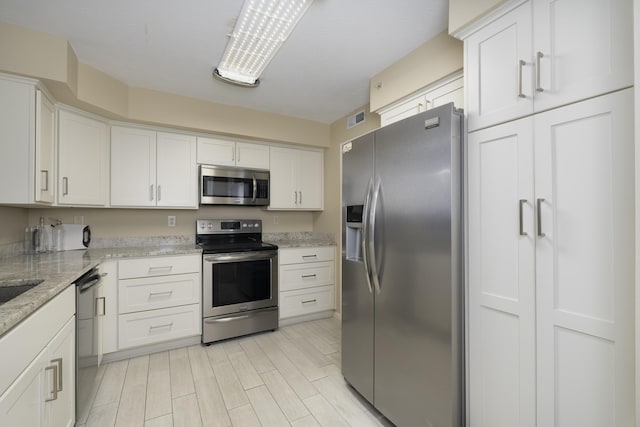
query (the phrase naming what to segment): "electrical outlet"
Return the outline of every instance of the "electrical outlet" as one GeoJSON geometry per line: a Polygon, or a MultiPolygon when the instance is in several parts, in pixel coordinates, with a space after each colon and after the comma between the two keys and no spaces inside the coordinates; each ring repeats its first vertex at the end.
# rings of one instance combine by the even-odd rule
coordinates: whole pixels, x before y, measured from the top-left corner
{"type": "Polygon", "coordinates": [[[168,216],[168,226],[171,227],[175,227],[176,225],[176,216],[168,216]]]}
{"type": "Polygon", "coordinates": [[[274,225],[278,225],[279,223],[279,216],[275,215],[274,217],[273,215],[273,223],[274,225]]]}
{"type": "Polygon", "coordinates": [[[84,224],[84,216],[80,215],[82,216],[74,216],[74,224],[84,224]]]}

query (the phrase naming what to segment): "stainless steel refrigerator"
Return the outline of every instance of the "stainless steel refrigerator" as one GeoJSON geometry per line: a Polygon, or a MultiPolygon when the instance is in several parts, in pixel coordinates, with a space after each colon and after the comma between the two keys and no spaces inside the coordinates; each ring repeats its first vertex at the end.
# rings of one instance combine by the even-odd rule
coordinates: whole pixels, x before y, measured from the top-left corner
{"type": "Polygon", "coordinates": [[[462,112],[447,104],[382,128],[344,145],[342,149],[343,239],[342,268],[342,369],[345,379],[396,426],[461,426],[464,422],[464,371],[462,169],[462,112]]]}

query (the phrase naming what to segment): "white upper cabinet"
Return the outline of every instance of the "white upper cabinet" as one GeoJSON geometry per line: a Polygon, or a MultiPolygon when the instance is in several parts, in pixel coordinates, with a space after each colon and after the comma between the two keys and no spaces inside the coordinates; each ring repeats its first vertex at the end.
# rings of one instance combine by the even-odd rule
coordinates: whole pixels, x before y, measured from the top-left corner
{"type": "Polygon", "coordinates": [[[158,132],[157,137],[156,163],[157,207],[182,207],[197,208],[198,204],[197,191],[198,180],[197,175],[196,152],[196,138],[192,136],[162,132],[158,132]]]}
{"type": "Polygon", "coordinates": [[[416,94],[403,99],[377,111],[381,118],[381,126],[385,126],[403,119],[436,107],[452,102],[458,108],[464,108],[464,96],[463,77],[461,72],[456,74],[434,84],[428,87],[416,94]]]}
{"type": "Polygon", "coordinates": [[[533,73],[530,59],[532,46],[531,4],[525,3],[517,8],[474,33],[465,42],[465,82],[467,99],[468,131],[473,130],[527,115],[532,112],[532,81],[533,73]]]}
{"type": "Polygon", "coordinates": [[[108,168],[108,131],[107,124],[98,120],[66,110],[59,110],[59,122],[58,161],[59,167],[58,174],[58,204],[65,205],[105,206],[107,202],[109,173],[108,168]]]}
{"type": "Polygon", "coordinates": [[[45,203],[50,204],[54,202],[55,174],[55,111],[52,103],[42,91],[37,88],[35,81],[4,76],[0,80],[0,149],[2,153],[0,157],[0,203],[25,205],[45,203]]]}
{"type": "Polygon", "coordinates": [[[271,147],[270,154],[270,202],[269,209],[298,210],[323,210],[323,151],[308,150],[279,147],[271,147]]]}
{"type": "Polygon", "coordinates": [[[35,134],[36,140],[36,159],[35,200],[39,202],[53,203],[55,198],[54,188],[55,172],[55,110],[52,102],[44,95],[42,91],[36,90],[36,130],[35,134]]]}
{"type": "Polygon", "coordinates": [[[111,206],[142,207],[174,207],[197,208],[197,169],[195,156],[196,148],[196,137],[122,126],[113,126],[111,130],[111,206]]]}
{"type": "Polygon", "coordinates": [[[197,137],[197,164],[203,164],[225,166],[234,166],[255,169],[269,169],[269,146],[265,145],[224,140],[205,137],[197,137]]]}
{"type": "Polygon", "coordinates": [[[539,0],[533,2],[534,42],[533,58],[539,78],[535,83],[535,111],[541,111],[633,85],[633,29],[632,25],[633,5],[632,0],[539,0]]]}
{"type": "Polygon", "coordinates": [[[156,206],[156,191],[155,187],[156,175],[156,132],[142,129],[113,126],[111,130],[111,206],[156,206]]]}
{"type": "Polygon", "coordinates": [[[567,104],[633,85],[632,4],[631,0],[540,0],[526,2],[475,31],[465,41],[465,65],[468,123],[469,131],[475,130],[567,104]]]}

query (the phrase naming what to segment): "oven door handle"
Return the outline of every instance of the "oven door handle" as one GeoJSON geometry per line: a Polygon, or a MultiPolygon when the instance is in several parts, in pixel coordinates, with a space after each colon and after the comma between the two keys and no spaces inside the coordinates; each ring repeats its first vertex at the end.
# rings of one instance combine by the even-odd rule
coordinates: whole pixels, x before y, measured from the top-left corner
{"type": "Polygon", "coordinates": [[[235,253],[213,254],[207,254],[203,256],[203,261],[211,263],[230,262],[241,261],[245,261],[266,260],[274,258],[277,254],[277,250],[271,250],[267,251],[235,253]]]}

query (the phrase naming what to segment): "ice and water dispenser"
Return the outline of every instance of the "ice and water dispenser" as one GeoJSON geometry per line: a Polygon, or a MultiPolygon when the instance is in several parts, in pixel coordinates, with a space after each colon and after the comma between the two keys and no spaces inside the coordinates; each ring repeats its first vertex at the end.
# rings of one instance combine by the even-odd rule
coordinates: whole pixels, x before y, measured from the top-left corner
{"type": "Polygon", "coordinates": [[[346,207],[346,259],[353,261],[362,261],[362,233],[364,232],[363,225],[363,205],[351,205],[346,207]]]}

